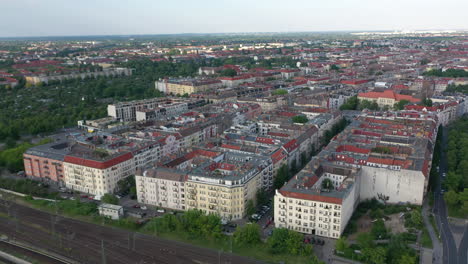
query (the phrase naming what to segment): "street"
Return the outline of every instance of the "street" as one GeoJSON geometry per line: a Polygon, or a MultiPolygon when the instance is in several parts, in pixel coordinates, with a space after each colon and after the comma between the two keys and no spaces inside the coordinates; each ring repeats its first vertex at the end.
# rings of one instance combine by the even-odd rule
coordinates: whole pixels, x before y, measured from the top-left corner
{"type": "Polygon", "coordinates": [[[444,126],[441,148],[441,158],[439,166],[439,179],[434,194],[435,197],[433,210],[438,228],[440,231],[443,248],[443,263],[454,264],[467,264],[468,240],[468,229],[465,225],[465,229],[462,240],[457,251],[457,249],[453,234],[451,230],[447,213],[447,208],[441,192],[441,184],[443,179],[442,174],[447,172],[447,157],[444,150],[448,143],[448,129],[444,126]]]}

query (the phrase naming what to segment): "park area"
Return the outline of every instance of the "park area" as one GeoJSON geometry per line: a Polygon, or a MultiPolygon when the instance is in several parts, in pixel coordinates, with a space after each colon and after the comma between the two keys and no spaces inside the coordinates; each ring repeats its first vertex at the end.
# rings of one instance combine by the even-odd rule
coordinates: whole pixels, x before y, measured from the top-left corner
{"type": "Polygon", "coordinates": [[[343,236],[336,243],[336,255],[353,260],[369,263],[381,264],[386,263],[419,263],[419,252],[416,250],[419,244],[427,248],[432,248],[432,242],[424,226],[420,207],[412,205],[391,205],[385,204],[375,199],[372,199],[361,203],[354,213],[348,224],[343,236]]]}

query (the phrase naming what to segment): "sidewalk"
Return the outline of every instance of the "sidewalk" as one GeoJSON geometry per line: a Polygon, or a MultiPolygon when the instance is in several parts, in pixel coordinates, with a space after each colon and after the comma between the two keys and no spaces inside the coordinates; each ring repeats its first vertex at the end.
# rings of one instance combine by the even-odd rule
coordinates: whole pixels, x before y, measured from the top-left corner
{"type": "Polygon", "coordinates": [[[425,225],[431,238],[433,245],[433,263],[438,264],[442,264],[443,260],[443,248],[441,243],[436,234],[434,229],[429,220],[428,214],[430,209],[428,203],[428,199],[425,199],[422,210],[422,214],[424,222],[425,225]]]}

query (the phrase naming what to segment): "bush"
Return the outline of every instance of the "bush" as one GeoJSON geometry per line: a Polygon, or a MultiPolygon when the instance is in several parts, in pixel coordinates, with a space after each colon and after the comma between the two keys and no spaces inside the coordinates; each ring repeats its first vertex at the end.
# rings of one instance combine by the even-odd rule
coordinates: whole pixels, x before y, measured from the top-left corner
{"type": "Polygon", "coordinates": [[[261,230],[259,225],[255,223],[251,223],[253,224],[246,224],[245,226],[236,228],[238,229],[233,234],[234,238],[234,242],[238,245],[244,246],[247,245],[253,245],[257,244],[261,242],[261,238],[260,236],[261,230]]]}

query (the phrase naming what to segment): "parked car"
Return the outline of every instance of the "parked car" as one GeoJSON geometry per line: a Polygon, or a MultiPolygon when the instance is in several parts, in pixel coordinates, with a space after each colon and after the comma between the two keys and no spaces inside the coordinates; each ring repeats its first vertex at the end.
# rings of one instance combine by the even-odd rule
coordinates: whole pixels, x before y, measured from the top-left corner
{"type": "Polygon", "coordinates": [[[137,204],[133,205],[133,208],[140,208],[141,206],[137,204]]]}
{"type": "Polygon", "coordinates": [[[141,206],[140,209],[145,210],[147,210],[147,207],[145,206],[141,206]]]}
{"type": "Polygon", "coordinates": [[[81,195],[81,198],[88,198],[88,195],[81,195]]]}
{"type": "Polygon", "coordinates": [[[165,210],[163,209],[158,209],[157,212],[160,213],[165,213],[165,210]]]}
{"type": "Polygon", "coordinates": [[[238,225],[234,223],[230,223],[228,226],[231,228],[236,228],[237,226],[238,225]]]}
{"type": "Polygon", "coordinates": [[[256,221],[260,220],[261,218],[262,217],[258,214],[255,214],[251,215],[250,219],[256,221]]]}

